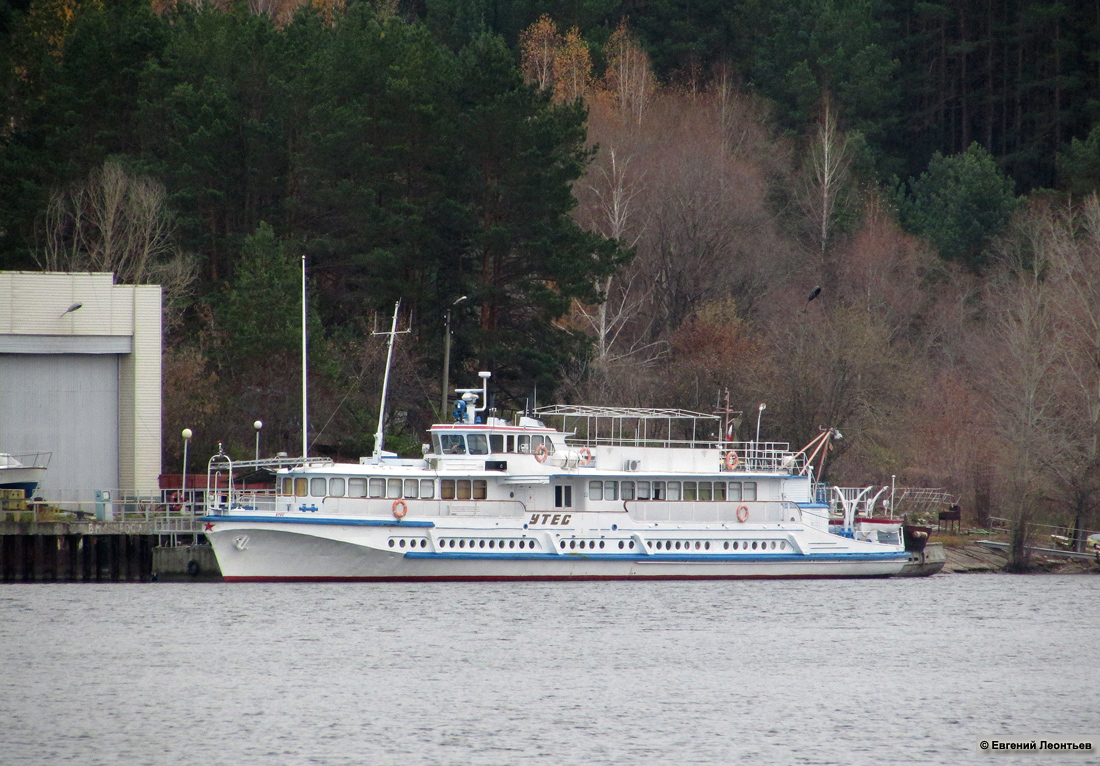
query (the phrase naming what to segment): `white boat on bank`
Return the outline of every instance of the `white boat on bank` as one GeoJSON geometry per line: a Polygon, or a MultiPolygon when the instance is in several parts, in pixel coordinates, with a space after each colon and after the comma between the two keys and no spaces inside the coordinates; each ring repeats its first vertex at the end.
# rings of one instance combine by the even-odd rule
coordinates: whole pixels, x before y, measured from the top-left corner
{"type": "Polygon", "coordinates": [[[483,389],[460,389],[453,422],[432,426],[422,459],[403,459],[385,452],[347,464],[312,458],[236,463],[222,453],[209,461],[206,530],[225,580],[507,580],[879,577],[898,574],[909,560],[903,545],[845,538],[828,532],[828,506],[815,500],[813,471],[805,450],[792,452],[787,444],[725,441],[732,431],[728,417],[673,410],[552,406],[506,421],[486,409],[488,373],[481,373],[483,389]],[[233,476],[262,467],[276,472],[274,492],[243,491],[233,476]]]}
{"type": "Polygon", "coordinates": [[[34,452],[20,454],[0,453],[0,489],[22,489],[25,497],[32,498],[46,471],[52,456],[51,452],[34,452]]]}

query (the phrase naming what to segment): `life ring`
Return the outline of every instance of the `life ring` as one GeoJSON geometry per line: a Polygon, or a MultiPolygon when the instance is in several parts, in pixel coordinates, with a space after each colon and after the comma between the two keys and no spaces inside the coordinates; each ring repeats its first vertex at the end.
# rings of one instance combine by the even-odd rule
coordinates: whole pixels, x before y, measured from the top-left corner
{"type": "Polygon", "coordinates": [[[535,458],[539,463],[543,463],[547,460],[549,453],[545,445],[546,444],[540,444],[535,447],[534,454],[535,458]]]}
{"type": "Polygon", "coordinates": [[[580,465],[585,466],[589,465],[592,461],[592,453],[590,449],[586,447],[582,447],[579,451],[580,461],[580,465]]]}
{"type": "Polygon", "coordinates": [[[740,464],[739,458],[736,452],[730,449],[725,455],[724,459],[726,470],[731,471],[735,470],[740,464]]]}
{"type": "Polygon", "coordinates": [[[738,509],[736,515],[738,521],[742,523],[746,522],[749,516],[749,510],[746,505],[741,505],[738,509]]]}
{"type": "Polygon", "coordinates": [[[393,515],[400,520],[406,515],[408,510],[406,502],[402,499],[399,498],[394,501],[392,508],[393,515]]]}

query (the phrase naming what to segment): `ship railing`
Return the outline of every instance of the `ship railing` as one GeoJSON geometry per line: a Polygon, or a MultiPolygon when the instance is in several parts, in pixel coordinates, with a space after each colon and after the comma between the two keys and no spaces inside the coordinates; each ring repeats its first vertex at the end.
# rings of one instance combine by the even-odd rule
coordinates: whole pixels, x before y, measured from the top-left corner
{"type": "Polygon", "coordinates": [[[52,452],[28,452],[24,453],[0,453],[0,468],[48,468],[52,456],[52,452]]]}

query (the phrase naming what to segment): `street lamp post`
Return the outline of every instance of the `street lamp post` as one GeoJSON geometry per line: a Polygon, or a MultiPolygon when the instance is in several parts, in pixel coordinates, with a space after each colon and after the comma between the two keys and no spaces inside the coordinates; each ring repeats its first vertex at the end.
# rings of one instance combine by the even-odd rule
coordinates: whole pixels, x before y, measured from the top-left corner
{"type": "Polygon", "coordinates": [[[181,501],[185,504],[183,508],[186,508],[187,492],[188,456],[189,443],[193,435],[191,428],[184,428],[181,434],[184,441],[183,464],[183,472],[181,486],[181,501]]]}
{"type": "Polygon", "coordinates": [[[260,432],[263,426],[262,421],[257,420],[252,424],[256,432],[255,441],[255,459],[258,463],[260,459],[260,432]]]}
{"type": "Polygon", "coordinates": [[[446,311],[443,371],[441,401],[441,418],[446,418],[449,389],[449,372],[450,356],[451,334],[451,323],[452,309],[467,300],[467,296],[462,296],[451,304],[446,311]]]}

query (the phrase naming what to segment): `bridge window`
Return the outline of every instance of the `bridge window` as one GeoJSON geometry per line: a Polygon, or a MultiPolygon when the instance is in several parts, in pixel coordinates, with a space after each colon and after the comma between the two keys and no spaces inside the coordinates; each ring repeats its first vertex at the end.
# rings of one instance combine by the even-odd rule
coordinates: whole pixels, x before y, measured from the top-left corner
{"type": "Polygon", "coordinates": [[[282,487],[281,494],[286,495],[293,495],[293,479],[288,477],[282,480],[282,487]]]}
{"type": "Polygon", "coordinates": [[[367,480],[364,478],[352,478],[348,480],[348,497],[365,497],[367,493],[367,480]]]}
{"type": "Polygon", "coordinates": [[[470,454],[479,455],[484,455],[489,454],[488,440],[484,434],[470,434],[467,438],[470,454]]]}
{"type": "Polygon", "coordinates": [[[327,492],[327,479],[316,477],[311,479],[311,495],[317,497],[324,497],[327,492]]]}
{"type": "Polygon", "coordinates": [[[308,493],[307,488],[307,478],[295,478],[295,496],[305,497],[308,493]]]}
{"type": "Polygon", "coordinates": [[[343,497],[345,492],[345,478],[338,478],[334,477],[329,480],[329,495],[336,497],[343,497]]]}
{"type": "Polygon", "coordinates": [[[463,435],[459,434],[441,434],[440,437],[442,452],[446,454],[465,454],[466,450],[465,439],[463,435]]]}
{"type": "Polygon", "coordinates": [[[623,481],[621,484],[621,497],[623,501],[632,500],[635,498],[635,482],[631,481],[623,481]]]}
{"type": "Polygon", "coordinates": [[[504,452],[504,436],[499,434],[492,434],[489,436],[490,444],[491,453],[498,454],[504,452]]]}
{"type": "Polygon", "coordinates": [[[598,501],[603,499],[603,481],[589,481],[589,500],[598,501]]]}
{"type": "Polygon", "coordinates": [[[371,478],[369,481],[369,497],[374,498],[381,498],[385,496],[385,480],[380,478],[371,478]]]}
{"type": "Polygon", "coordinates": [[[430,479],[420,480],[420,499],[434,499],[434,480],[430,479]]]}
{"type": "Polygon", "coordinates": [[[517,452],[522,453],[531,453],[531,437],[526,435],[521,435],[517,437],[517,452]]]}

